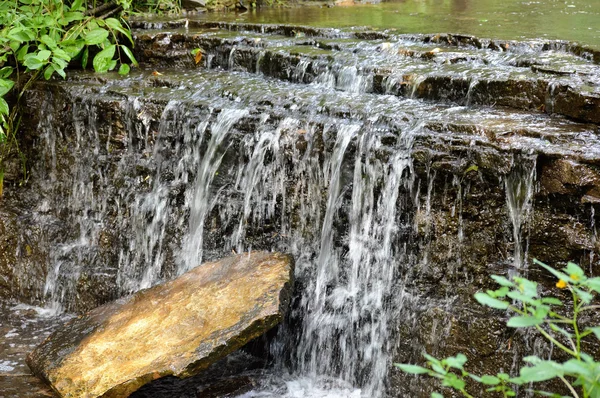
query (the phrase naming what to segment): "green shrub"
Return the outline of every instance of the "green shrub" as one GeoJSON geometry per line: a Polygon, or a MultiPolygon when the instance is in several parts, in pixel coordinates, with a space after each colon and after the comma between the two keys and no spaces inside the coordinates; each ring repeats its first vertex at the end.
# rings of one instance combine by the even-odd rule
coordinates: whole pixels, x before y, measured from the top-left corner
{"type": "MultiPolygon", "coordinates": [[[[562,300],[554,297],[539,297],[537,283],[521,277],[514,277],[510,280],[502,276],[492,275],[492,277],[501,287],[496,290],[476,293],[475,298],[480,304],[496,309],[508,311],[515,315],[507,321],[507,326],[515,328],[534,328],[551,343],[568,355],[569,359],[562,363],[533,356],[523,358],[529,365],[521,368],[519,376],[513,377],[505,373],[478,376],[465,370],[466,356],[462,354],[440,360],[425,353],[426,367],[406,364],[394,364],[406,373],[426,375],[439,379],[443,386],[454,389],[466,397],[473,397],[466,389],[466,380],[469,378],[488,387],[486,391],[500,393],[505,397],[515,397],[517,386],[555,379],[559,379],[567,388],[574,398],[600,398],[600,363],[582,349],[582,341],[586,338],[600,339],[600,326],[582,326],[579,317],[583,312],[600,310],[600,305],[592,305],[592,301],[600,291],[600,277],[588,278],[579,266],[570,262],[561,272],[541,262],[533,260],[558,278],[556,288],[568,290],[573,302],[564,307],[570,308],[567,316],[557,309],[564,306],[562,300]]],[[[537,395],[551,397],[562,397],[559,393],[531,390],[537,395]]],[[[431,398],[443,398],[440,393],[434,392],[431,398]]]]}
{"type": "Polygon", "coordinates": [[[118,68],[119,73],[128,74],[131,64],[138,65],[128,45],[133,45],[130,30],[120,17],[121,13],[131,10],[131,0],[122,0],[116,3],[108,3],[101,6],[88,8],[82,0],[65,3],[60,0],[0,0],[0,194],[1,196],[5,160],[18,146],[16,137],[19,121],[19,105],[22,94],[32,82],[42,76],[48,80],[55,74],[65,78],[67,67],[76,60],[83,68],[87,68],[90,55],[94,54],[91,64],[96,72],[103,73],[118,68]],[[14,94],[12,110],[6,98],[10,93],[14,94]],[[120,36],[126,40],[125,44],[119,41],[120,36]]]}

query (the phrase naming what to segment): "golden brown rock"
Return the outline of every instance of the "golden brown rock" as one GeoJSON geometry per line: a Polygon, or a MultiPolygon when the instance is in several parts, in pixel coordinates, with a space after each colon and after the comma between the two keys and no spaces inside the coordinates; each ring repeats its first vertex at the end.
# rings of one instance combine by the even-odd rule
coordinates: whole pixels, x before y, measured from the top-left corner
{"type": "Polygon", "coordinates": [[[125,397],[152,380],[169,375],[187,377],[197,373],[254,338],[262,334],[280,322],[289,303],[292,278],[292,261],[289,256],[277,253],[256,252],[231,257],[197,267],[173,281],[145,290],[95,309],[69,322],[48,338],[28,356],[27,362],[34,373],[45,380],[63,397],[125,397]]]}

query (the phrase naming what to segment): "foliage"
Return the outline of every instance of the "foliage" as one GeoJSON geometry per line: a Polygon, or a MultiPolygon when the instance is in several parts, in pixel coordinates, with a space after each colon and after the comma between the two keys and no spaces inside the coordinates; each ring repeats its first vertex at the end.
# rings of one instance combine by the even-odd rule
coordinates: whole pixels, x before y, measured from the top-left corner
{"type": "Polygon", "coordinates": [[[18,148],[16,136],[19,122],[19,105],[22,94],[33,81],[42,76],[48,81],[55,73],[65,79],[67,69],[72,62],[78,61],[84,69],[88,66],[88,61],[93,54],[92,65],[94,70],[100,74],[114,69],[119,66],[118,73],[127,74],[130,68],[129,64],[138,65],[130,48],[120,42],[119,37],[127,38],[127,44],[133,45],[131,33],[124,20],[116,17],[121,12],[128,12],[132,6],[131,0],[122,0],[89,9],[83,0],[75,0],[70,3],[65,3],[61,0],[0,0],[0,188],[2,184],[4,169],[3,164],[7,157],[18,148]],[[9,107],[6,97],[14,91],[13,108],[9,107]]]}
{"type": "MultiPolygon", "coordinates": [[[[562,363],[533,356],[523,358],[529,365],[521,368],[518,376],[512,377],[505,373],[477,376],[463,369],[468,358],[462,354],[440,360],[424,353],[427,367],[405,364],[394,364],[406,373],[428,375],[441,380],[443,386],[453,388],[467,398],[473,396],[466,391],[466,382],[469,378],[488,387],[486,391],[500,393],[505,397],[515,397],[518,386],[555,379],[563,382],[574,398],[600,398],[600,363],[582,349],[583,340],[592,336],[600,341],[600,326],[583,326],[580,316],[583,312],[599,310],[600,305],[591,305],[600,290],[600,277],[588,278],[579,266],[570,262],[561,272],[541,262],[533,260],[539,265],[546,269],[558,279],[555,287],[568,291],[573,303],[565,305],[562,300],[554,297],[539,297],[537,283],[521,277],[514,277],[510,280],[502,276],[492,275],[493,279],[500,285],[499,289],[476,293],[475,298],[480,304],[496,309],[508,311],[514,314],[507,322],[507,326],[515,328],[533,328],[570,358],[562,363]],[[560,309],[567,307],[569,316],[564,315],[560,309]]],[[[558,398],[563,397],[557,393],[533,390],[536,395],[558,398]]],[[[431,398],[442,398],[441,394],[433,393],[431,398]]]]}

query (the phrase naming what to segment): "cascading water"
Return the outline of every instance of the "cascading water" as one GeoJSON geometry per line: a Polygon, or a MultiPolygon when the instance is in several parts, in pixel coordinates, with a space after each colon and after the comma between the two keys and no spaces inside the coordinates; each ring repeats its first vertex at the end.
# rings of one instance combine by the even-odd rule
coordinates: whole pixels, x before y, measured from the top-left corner
{"type": "MultiPolygon", "coordinates": [[[[484,279],[486,266],[501,264],[507,231],[496,232],[489,224],[512,225],[514,269],[527,267],[523,238],[531,210],[537,176],[535,156],[512,156],[516,152],[548,151],[545,163],[567,152],[561,132],[584,138],[586,149],[596,130],[570,121],[519,111],[473,108],[473,103],[485,102],[489,76],[505,76],[507,72],[463,73],[476,48],[463,57],[458,47],[432,53],[442,43],[398,41],[383,47],[380,39],[357,44],[355,37],[331,46],[338,53],[321,57],[324,46],[313,56],[286,52],[296,38],[250,38],[220,45],[217,33],[206,57],[207,70],[165,73],[159,78],[145,72],[83,92],[73,89],[71,102],[55,110],[71,109],[65,132],[51,126],[60,123],[49,118],[40,121],[47,178],[42,189],[56,201],[42,201],[37,208],[69,234],[54,240],[44,294],[58,312],[85,298],[95,286],[108,293],[98,299],[101,303],[172,278],[207,260],[251,250],[277,250],[291,253],[296,260],[296,298],[288,316],[272,345],[277,362],[245,397],[387,397],[393,360],[398,361],[398,335],[426,329],[427,337],[408,335],[405,351],[417,354],[399,360],[418,360],[419,349],[441,346],[438,340],[428,345],[427,335],[439,340],[454,332],[453,314],[436,317],[438,311],[454,312],[455,293],[471,299],[472,282],[484,279]],[[74,155],[58,146],[72,134],[74,155]],[[510,166],[498,185],[498,168],[507,161],[510,166]],[[421,95],[439,103],[422,101],[421,95]]],[[[502,62],[478,62],[477,68],[507,68],[511,54],[492,54],[484,48],[479,56],[502,62]]],[[[567,155],[585,157],[578,146],[567,155]]],[[[55,106],[50,98],[43,104],[50,109],[55,106]]],[[[266,35],[263,28],[253,33],[266,35]]]]}
{"type": "Polygon", "coordinates": [[[532,200],[534,192],[536,167],[536,158],[531,160],[518,162],[515,167],[505,179],[505,183],[507,207],[512,225],[514,247],[513,258],[513,262],[514,266],[517,271],[527,267],[525,259],[522,238],[522,229],[532,209],[532,200]]]}
{"type": "Polygon", "coordinates": [[[192,196],[189,202],[190,215],[189,220],[189,232],[185,239],[181,255],[181,264],[178,269],[179,275],[202,263],[203,249],[204,225],[206,215],[214,204],[210,196],[211,184],[218,170],[227,148],[224,143],[234,124],[248,114],[248,110],[226,109],[220,112],[211,130],[211,137],[198,168],[196,179],[192,196]]]}

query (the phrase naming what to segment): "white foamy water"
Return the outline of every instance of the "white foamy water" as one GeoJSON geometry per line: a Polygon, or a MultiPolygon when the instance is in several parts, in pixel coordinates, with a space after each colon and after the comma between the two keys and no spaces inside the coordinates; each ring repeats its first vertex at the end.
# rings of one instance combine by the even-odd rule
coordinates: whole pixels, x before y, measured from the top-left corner
{"type": "Polygon", "coordinates": [[[361,398],[365,397],[360,390],[341,380],[324,378],[320,379],[316,379],[307,377],[302,377],[293,379],[269,380],[271,385],[267,388],[254,390],[238,396],[238,398],[274,398],[278,397],[283,398],[361,398]]]}

